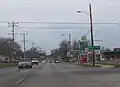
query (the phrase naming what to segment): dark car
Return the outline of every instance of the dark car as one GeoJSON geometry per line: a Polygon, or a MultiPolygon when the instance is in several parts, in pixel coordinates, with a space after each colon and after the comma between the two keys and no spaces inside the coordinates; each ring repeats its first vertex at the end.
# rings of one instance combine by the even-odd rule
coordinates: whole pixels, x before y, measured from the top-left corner
{"type": "Polygon", "coordinates": [[[50,59],[49,63],[53,63],[52,59],[51,61],[50,59]]]}

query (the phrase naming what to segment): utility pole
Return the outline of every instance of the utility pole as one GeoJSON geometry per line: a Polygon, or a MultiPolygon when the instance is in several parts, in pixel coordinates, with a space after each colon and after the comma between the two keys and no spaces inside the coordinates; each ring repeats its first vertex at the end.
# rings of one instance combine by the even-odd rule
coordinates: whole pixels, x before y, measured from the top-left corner
{"type": "Polygon", "coordinates": [[[27,43],[26,36],[28,34],[24,33],[21,35],[23,35],[23,39],[24,47],[24,58],[26,58],[26,41],[27,43]]]}
{"type": "MultiPolygon", "coordinates": [[[[68,34],[61,34],[63,35],[67,35],[68,37],[68,41],[69,41],[68,43],[69,47],[68,45],[69,52],[66,52],[69,53],[70,60],[69,63],[71,63],[71,34],[70,33],[68,34]]],[[[69,54],[67,54],[67,55],[68,55],[69,54]]]]}
{"type": "MultiPolygon", "coordinates": [[[[18,26],[17,24],[19,23],[17,22],[12,21],[14,22],[10,23],[7,24],[12,24],[11,25],[12,29],[12,37],[11,50],[11,56],[9,61],[11,62],[11,58],[13,58],[14,60],[15,56],[15,48],[14,44],[15,40],[15,35],[18,33],[15,33],[15,26],[18,26]]],[[[8,25],[8,26],[9,26],[10,25],[8,25]]],[[[11,34],[11,33],[10,32],[10,34],[11,34]]]]}
{"type": "Polygon", "coordinates": [[[12,49],[13,47],[12,52],[12,58],[14,58],[14,54],[15,50],[14,46],[14,42],[15,38],[14,40],[15,34],[14,35],[15,31],[15,27],[14,29],[15,23],[16,22],[12,22],[12,49]]]}
{"type": "Polygon", "coordinates": [[[25,39],[25,33],[23,34],[24,40],[24,59],[26,57],[25,53],[26,49],[25,42],[26,37],[25,39]]]}
{"type": "Polygon", "coordinates": [[[34,42],[32,42],[32,47],[33,49],[36,43],[34,42]]]}
{"type": "Polygon", "coordinates": [[[70,60],[70,64],[71,62],[71,34],[69,32],[69,50],[70,60]]]}
{"type": "MultiPolygon", "coordinates": [[[[90,17],[90,24],[91,36],[91,45],[94,46],[94,45],[93,32],[93,28],[92,17],[92,13],[91,4],[89,4],[90,17]]],[[[93,61],[93,65],[95,65],[95,53],[93,49],[93,55],[92,53],[93,61]]]]}

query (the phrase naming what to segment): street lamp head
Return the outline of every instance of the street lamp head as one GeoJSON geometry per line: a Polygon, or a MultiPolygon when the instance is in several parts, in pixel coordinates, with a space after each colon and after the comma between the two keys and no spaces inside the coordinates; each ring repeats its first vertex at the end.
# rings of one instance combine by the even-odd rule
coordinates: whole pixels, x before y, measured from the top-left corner
{"type": "Polygon", "coordinates": [[[63,32],[61,35],[65,35],[63,32]]]}
{"type": "Polygon", "coordinates": [[[82,11],[78,10],[77,13],[82,13],[82,11]]]}
{"type": "Polygon", "coordinates": [[[90,14],[84,11],[82,11],[78,10],[77,13],[83,13],[87,15],[91,15],[90,14]]]}

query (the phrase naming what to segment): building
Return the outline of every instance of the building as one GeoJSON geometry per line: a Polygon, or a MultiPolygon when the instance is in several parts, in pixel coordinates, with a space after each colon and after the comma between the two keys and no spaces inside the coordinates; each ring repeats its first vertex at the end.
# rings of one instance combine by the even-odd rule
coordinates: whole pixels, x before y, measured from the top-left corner
{"type": "Polygon", "coordinates": [[[113,51],[107,51],[102,53],[105,59],[106,58],[108,60],[112,60],[118,58],[120,58],[120,48],[114,48],[113,51]]]}

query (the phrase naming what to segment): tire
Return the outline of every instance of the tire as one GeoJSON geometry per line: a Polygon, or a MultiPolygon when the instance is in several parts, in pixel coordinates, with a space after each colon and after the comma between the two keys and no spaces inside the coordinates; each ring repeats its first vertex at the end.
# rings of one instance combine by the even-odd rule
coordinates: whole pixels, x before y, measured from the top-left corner
{"type": "Polygon", "coordinates": [[[32,66],[29,67],[32,68],[32,66]]]}
{"type": "Polygon", "coordinates": [[[19,69],[23,68],[19,66],[18,69],[19,69]]]}

